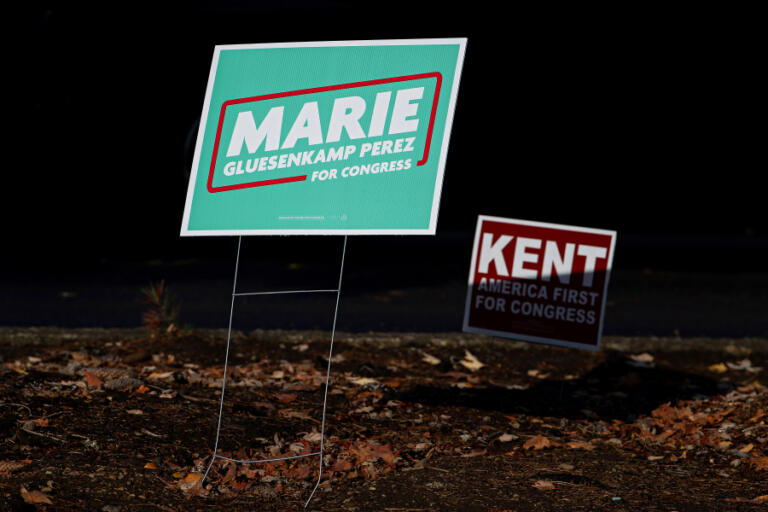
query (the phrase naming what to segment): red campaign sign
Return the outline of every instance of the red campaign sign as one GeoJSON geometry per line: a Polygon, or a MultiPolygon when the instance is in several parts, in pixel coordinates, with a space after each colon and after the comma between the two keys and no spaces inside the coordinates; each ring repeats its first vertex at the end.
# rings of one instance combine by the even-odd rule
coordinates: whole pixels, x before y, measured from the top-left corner
{"type": "Polygon", "coordinates": [[[512,338],[527,341],[595,350],[599,348],[603,324],[606,295],[614,250],[616,232],[612,231],[495,217],[479,216],[476,231],[469,277],[464,324],[464,331],[512,338]]]}

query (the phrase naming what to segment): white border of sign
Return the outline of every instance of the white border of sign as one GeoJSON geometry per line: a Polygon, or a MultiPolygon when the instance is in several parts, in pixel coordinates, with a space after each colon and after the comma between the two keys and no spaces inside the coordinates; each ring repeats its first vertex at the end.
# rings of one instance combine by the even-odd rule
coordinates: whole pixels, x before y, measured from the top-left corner
{"type": "Polygon", "coordinates": [[[221,45],[215,46],[197,138],[182,222],[180,236],[226,236],[269,235],[435,235],[437,220],[448,148],[466,45],[468,38],[433,38],[431,39],[408,39],[306,42],[221,45]],[[459,44],[459,50],[448,108],[438,166],[438,171],[433,198],[429,227],[425,229],[322,229],[318,230],[304,229],[209,230],[188,230],[190,210],[196,182],[204,133],[206,127],[211,95],[220,53],[225,50],[277,48],[355,46],[420,45],[438,45],[441,44],[459,44]]]}
{"type": "Polygon", "coordinates": [[[546,344],[564,347],[585,349],[595,351],[599,350],[602,336],[608,285],[612,268],[616,237],[616,231],[532,221],[483,215],[479,215],[476,226],[471,263],[467,284],[467,294],[463,327],[464,332],[490,335],[530,342],[546,344]],[[597,344],[591,345],[558,339],[553,339],[513,333],[504,331],[487,330],[480,328],[468,326],[473,280],[473,275],[476,264],[477,251],[481,225],[484,220],[512,223],[533,226],[606,235],[611,236],[611,243],[602,300],[601,313],[597,344]]]}

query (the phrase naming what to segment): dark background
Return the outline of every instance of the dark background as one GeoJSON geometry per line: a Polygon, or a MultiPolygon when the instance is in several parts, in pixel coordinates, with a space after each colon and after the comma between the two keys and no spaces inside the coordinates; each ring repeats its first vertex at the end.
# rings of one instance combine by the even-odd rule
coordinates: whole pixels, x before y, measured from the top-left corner
{"type": "MultiPolygon", "coordinates": [[[[15,127],[6,152],[4,208],[5,244],[0,256],[2,293],[0,325],[138,325],[141,308],[138,288],[163,277],[183,298],[182,319],[195,325],[225,326],[235,243],[227,238],[182,239],[178,236],[196,132],[214,44],[431,37],[469,37],[449,152],[436,237],[356,237],[350,240],[348,291],[368,306],[347,317],[349,329],[406,329],[455,330],[461,326],[462,292],[478,213],[617,230],[619,234],[611,295],[623,309],[607,317],[607,333],[670,333],[683,324],[683,334],[766,335],[764,262],[768,256],[768,222],[763,201],[765,161],[758,145],[764,103],[756,32],[747,13],[644,7],[605,8],[513,7],[501,12],[495,4],[467,3],[459,10],[442,2],[280,2],[216,1],[178,5],[118,2],[73,6],[63,2],[33,4],[13,21],[19,35],[11,51],[11,79],[19,91],[8,100],[15,127]],[[699,317],[677,321],[693,310],[699,317]]],[[[335,237],[274,237],[247,240],[245,257],[251,261],[252,287],[333,284],[342,241],[335,237]]],[[[321,327],[325,305],[317,315],[276,314],[242,320],[249,326],[321,327]]]]}

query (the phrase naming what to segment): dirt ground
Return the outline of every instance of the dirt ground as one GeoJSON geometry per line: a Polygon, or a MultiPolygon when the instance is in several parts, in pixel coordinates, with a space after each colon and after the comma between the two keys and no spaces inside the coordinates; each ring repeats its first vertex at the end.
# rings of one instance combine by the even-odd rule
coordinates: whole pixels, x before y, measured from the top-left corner
{"type": "MultiPolygon", "coordinates": [[[[608,339],[599,352],[576,351],[459,334],[340,335],[335,347],[329,392],[323,479],[309,509],[321,511],[439,511],[486,512],[548,510],[746,511],[768,509],[768,371],[768,340],[608,339]]],[[[226,335],[220,331],[178,332],[151,338],[137,330],[45,330],[0,328],[0,510],[82,510],[112,512],[164,510],[301,511],[317,480],[317,455],[277,463],[239,464],[217,459],[204,483],[200,481],[213,455],[226,335]]],[[[274,458],[318,452],[329,333],[258,331],[234,335],[218,455],[238,459],[274,458]]]]}

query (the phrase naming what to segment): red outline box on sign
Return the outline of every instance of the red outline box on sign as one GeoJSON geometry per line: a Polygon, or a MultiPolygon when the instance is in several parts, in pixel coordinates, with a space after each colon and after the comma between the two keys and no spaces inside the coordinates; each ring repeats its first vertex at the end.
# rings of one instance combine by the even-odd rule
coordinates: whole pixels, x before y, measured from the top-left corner
{"type": "Polygon", "coordinates": [[[225,114],[228,106],[245,103],[308,94],[353,88],[429,78],[436,78],[436,86],[424,150],[422,157],[417,163],[418,167],[427,163],[442,79],[442,74],[437,72],[411,75],[342,84],[270,94],[225,101],[222,105],[214,146],[207,186],[208,192],[213,193],[275,184],[304,181],[308,176],[302,175],[237,184],[217,187],[213,187],[213,178],[225,114]]]}

